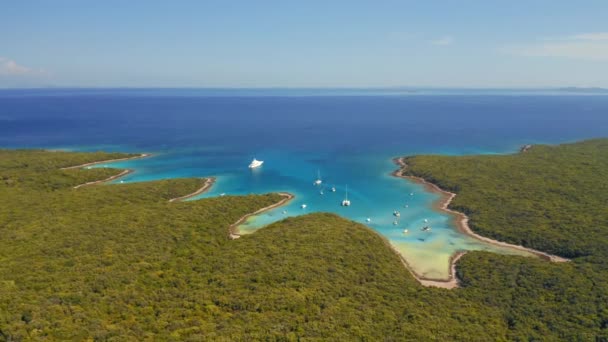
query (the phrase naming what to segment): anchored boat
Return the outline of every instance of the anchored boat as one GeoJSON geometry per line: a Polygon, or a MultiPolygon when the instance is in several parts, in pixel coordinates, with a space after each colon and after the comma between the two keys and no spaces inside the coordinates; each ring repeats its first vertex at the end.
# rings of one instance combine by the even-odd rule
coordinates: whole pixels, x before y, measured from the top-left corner
{"type": "Polygon", "coordinates": [[[321,175],[320,177],[320,172],[318,169],[318,176],[316,180],[314,181],[314,185],[318,185],[317,186],[322,184],[321,175]]]}
{"type": "Polygon", "coordinates": [[[262,166],[262,165],[264,162],[265,161],[261,161],[254,158],[251,163],[250,163],[248,167],[251,169],[253,169],[262,166]]]}
{"type": "Polygon", "coordinates": [[[351,204],[350,200],[348,200],[348,188],[346,184],[345,198],[342,202],[341,205],[344,206],[350,206],[351,204]]]}

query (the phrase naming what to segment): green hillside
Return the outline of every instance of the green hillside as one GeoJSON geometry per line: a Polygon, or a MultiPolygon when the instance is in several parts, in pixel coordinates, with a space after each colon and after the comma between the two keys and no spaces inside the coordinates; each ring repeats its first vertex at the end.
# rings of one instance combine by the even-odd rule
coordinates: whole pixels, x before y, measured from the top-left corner
{"type": "MultiPolygon", "coordinates": [[[[203,179],[181,179],[129,184],[101,185],[72,189],[75,185],[116,174],[121,170],[100,169],[80,170],[58,170],[66,166],[120,157],[119,155],[29,151],[0,151],[0,332],[0,340],[193,340],[450,340],[473,341],[504,340],[608,340],[608,267],[602,258],[577,258],[572,263],[558,264],[527,258],[470,252],[459,261],[458,273],[464,286],[456,291],[421,287],[379,235],[363,226],[327,213],[290,218],[233,241],[227,239],[227,227],[243,215],[281,200],[280,195],[229,196],[168,204],[168,199],[192,192],[202,185],[203,179]]],[[[607,235],[605,223],[598,231],[596,239],[607,235]]],[[[582,246],[591,246],[584,238],[573,237],[582,246]]],[[[602,158],[589,158],[592,168],[602,158]]],[[[587,190],[575,187],[574,192],[587,190]]]]}
{"type": "Polygon", "coordinates": [[[585,256],[608,256],[608,178],[608,139],[597,139],[574,144],[554,146],[535,145],[526,152],[511,155],[473,156],[446,157],[442,156],[418,156],[405,159],[408,166],[406,173],[424,178],[458,195],[449,207],[465,213],[470,217],[472,229],[482,235],[570,258],[585,256]]]}

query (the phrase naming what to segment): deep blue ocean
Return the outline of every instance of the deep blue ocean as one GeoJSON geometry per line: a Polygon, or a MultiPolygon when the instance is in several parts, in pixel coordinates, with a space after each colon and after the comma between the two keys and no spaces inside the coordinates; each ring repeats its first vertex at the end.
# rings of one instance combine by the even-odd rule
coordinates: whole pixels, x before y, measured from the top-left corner
{"type": "Polygon", "coordinates": [[[497,90],[425,90],[421,91],[383,90],[195,89],[36,89],[32,90],[0,90],[0,148],[42,148],[91,151],[96,150],[154,153],[154,157],[114,165],[136,169],[123,181],[128,182],[166,178],[216,176],[218,180],[211,190],[201,197],[287,191],[297,196],[290,204],[252,219],[240,229],[244,234],[286,216],[321,211],[329,211],[368,225],[386,237],[406,258],[416,272],[431,278],[446,277],[448,256],[459,250],[487,249],[510,254],[457,232],[450,217],[434,211],[431,207],[437,196],[408,181],[391,177],[389,173],[396,168],[391,159],[397,156],[427,153],[456,155],[467,154],[512,153],[525,144],[570,142],[583,139],[608,136],[608,95],[544,91],[497,90]],[[347,184],[352,205],[346,208],[339,206],[347,184]],[[265,162],[260,169],[252,171],[246,167],[254,157],[265,162]],[[312,185],[319,171],[323,182],[322,187],[312,185]],[[394,210],[400,211],[401,216],[395,226],[394,210]],[[424,233],[420,228],[428,223],[433,229],[424,233]],[[338,190],[334,193],[328,190],[333,186],[338,190]]]}

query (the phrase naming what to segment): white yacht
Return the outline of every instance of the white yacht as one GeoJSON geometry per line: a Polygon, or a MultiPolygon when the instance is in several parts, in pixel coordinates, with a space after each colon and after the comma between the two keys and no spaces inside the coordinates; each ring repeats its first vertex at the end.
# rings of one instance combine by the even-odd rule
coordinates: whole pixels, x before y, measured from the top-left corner
{"type": "Polygon", "coordinates": [[[263,161],[261,161],[254,158],[251,163],[250,163],[248,167],[251,169],[259,167],[265,162],[263,161]]]}
{"type": "Polygon", "coordinates": [[[302,209],[306,209],[307,205],[306,204],[302,204],[301,207],[302,209]]]}
{"type": "Polygon", "coordinates": [[[366,221],[366,222],[370,223],[371,222],[371,218],[367,218],[366,221]]]}
{"type": "Polygon", "coordinates": [[[335,186],[332,186],[331,191],[332,192],[336,192],[336,190],[335,186]]]}
{"type": "Polygon", "coordinates": [[[400,217],[400,212],[396,210],[393,212],[394,217],[395,216],[396,217],[400,217]]]}
{"type": "Polygon", "coordinates": [[[405,234],[409,233],[409,230],[408,229],[404,229],[403,232],[405,234]]]}
{"type": "Polygon", "coordinates": [[[322,181],[320,176],[320,172],[318,169],[318,176],[316,180],[314,181],[314,185],[318,185],[317,186],[322,184],[322,181]]]}
{"type": "Polygon", "coordinates": [[[351,204],[350,200],[348,200],[348,187],[346,186],[345,198],[342,202],[341,205],[344,206],[350,206],[351,204]]]}

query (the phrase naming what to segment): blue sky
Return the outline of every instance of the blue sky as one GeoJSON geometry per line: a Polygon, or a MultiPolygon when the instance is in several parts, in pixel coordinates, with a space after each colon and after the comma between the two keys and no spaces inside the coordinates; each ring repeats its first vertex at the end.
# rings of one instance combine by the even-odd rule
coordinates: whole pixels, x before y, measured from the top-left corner
{"type": "Polygon", "coordinates": [[[536,87],[585,86],[608,87],[608,1],[466,1],[312,1],[109,1],[34,1],[22,0],[3,3],[0,13],[0,87],[62,86],[99,87],[383,87],[403,86],[424,87],[536,87]]]}

